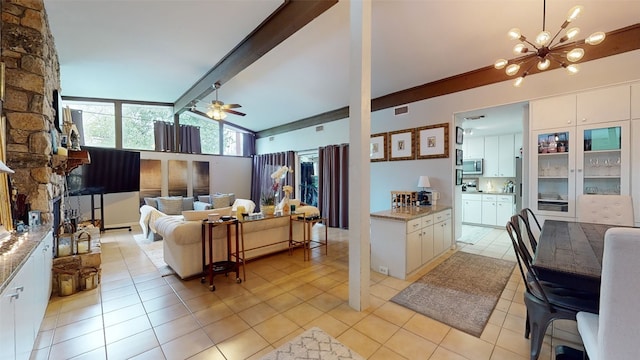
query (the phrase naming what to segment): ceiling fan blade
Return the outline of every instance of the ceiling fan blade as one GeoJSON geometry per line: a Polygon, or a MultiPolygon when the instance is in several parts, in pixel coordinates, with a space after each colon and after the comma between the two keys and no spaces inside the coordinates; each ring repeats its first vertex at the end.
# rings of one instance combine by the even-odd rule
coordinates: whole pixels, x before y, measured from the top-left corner
{"type": "Polygon", "coordinates": [[[245,116],[246,114],[241,112],[229,109],[222,109],[224,112],[232,114],[241,116],[245,116]]]}
{"type": "Polygon", "coordinates": [[[237,104],[227,104],[223,105],[223,108],[228,109],[238,108],[242,107],[241,105],[237,104]]]}

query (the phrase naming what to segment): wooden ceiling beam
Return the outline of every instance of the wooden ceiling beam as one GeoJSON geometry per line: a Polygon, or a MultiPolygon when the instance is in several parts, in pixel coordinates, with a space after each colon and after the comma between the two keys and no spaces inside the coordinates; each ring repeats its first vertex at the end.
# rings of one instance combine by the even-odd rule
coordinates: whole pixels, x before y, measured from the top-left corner
{"type": "Polygon", "coordinates": [[[339,0],[287,0],[282,5],[253,31],[189,89],[175,101],[174,112],[180,113],[186,110],[194,100],[200,100],[214,91],[213,84],[217,82],[223,84],[235,76],[303,27],[337,3],[339,0]]]}

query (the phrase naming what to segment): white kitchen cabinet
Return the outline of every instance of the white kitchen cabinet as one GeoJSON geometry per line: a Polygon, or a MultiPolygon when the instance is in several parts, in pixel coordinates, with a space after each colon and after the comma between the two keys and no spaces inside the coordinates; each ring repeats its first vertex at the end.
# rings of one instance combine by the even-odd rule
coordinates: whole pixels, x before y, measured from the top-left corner
{"type": "MultiPolygon", "coordinates": [[[[631,156],[634,161],[634,166],[632,166],[632,171],[631,178],[636,180],[632,187],[632,195],[634,211],[635,221],[635,226],[640,226],[640,185],[637,179],[640,179],[640,166],[636,165],[640,163],[640,145],[637,141],[632,144],[632,154],[631,156]]],[[[640,139],[640,117],[631,121],[632,135],[632,139],[640,139]]],[[[638,87],[639,92],[640,91],[640,87],[638,87]]],[[[638,98],[640,101],[640,96],[638,98]]]]}
{"type": "Polygon", "coordinates": [[[481,159],[485,157],[485,137],[469,137],[464,139],[463,144],[463,159],[481,159]]]}
{"type": "Polygon", "coordinates": [[[587,125],[613,121],[627,120],[631,118],[630,109],[630,85],[622,85],[620,86],[610,87],[579,93],[577,95],[577,125],[587,125]]]}
{"type": "Polygon", "coordinates": [[[496,202],[497,200],[497,195],[483,194],[482,197],[482,224],[487,225],[495,226],[497,222],[496,214],[497,206],[496,202]]]}
{"type": "Polygon", "coordinates": [[[576,94],[571,94],[536,100],[530,102],[530,130],[536,130],[562,128],[576,125],[576,94]]]}
{"type": "Polygon", "coordinates": [[[506,225],[507,221],[509,221],[511,217],[515,212],[515,197],[512,195],[497,195],[496,208],[496,226],[506,225]]]}
{"type": "Polygon", "coordinates": [[[408,275],[414,272],[450,247],[452,239],[451,220],[451,209],[435,211],[406,221],[401,218],[371,216],[371,269],[377,272],[382,272],[386,268],[388,275],[404,280],[408,275]]]}
{"type": "Polygon", "coordinates": [[[462,223],[478,224],[482,223],[482,194],[462,194],[462,223]]]}
{"type": "Polygon", "coordinates": [[[515,157],[513,152],[514,150],[514,134],[504,134],[506,135],[492,136],[485,137],[485,156],[483,176],[488,177],[515,177],[515,157]]]}
{"type": "Polygon", "coordinates": [[[634,119],[640,119],[640,83],[636,83],[631,86],[631,118],[634,119]]]}
{"type": "Polygon", "coordinates": [[[521,152],[522,149],[523,151],[523,133],[519,132],[521,133],[515,133],[514,136],[514,149],[513,156],[516,157],[521,157],[523,156],[521,152]]]}

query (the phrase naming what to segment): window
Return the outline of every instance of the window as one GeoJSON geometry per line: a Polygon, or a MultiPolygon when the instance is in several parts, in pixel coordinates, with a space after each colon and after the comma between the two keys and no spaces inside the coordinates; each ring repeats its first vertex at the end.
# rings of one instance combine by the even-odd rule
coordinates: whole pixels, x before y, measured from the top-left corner
{"type": "Polygon", "coordinates": [[[244,133],[233,127],[225,124],[223,129],[224,141],[224,155],[228,155],[243,156],[243,141],[244,133]]]}
{"type": "Polygon", "coordinates": [[[80,133],[81,139],[81,145],[98,147],[115,148],[116,144],[115,117],[115,106],[113,102],[108,103],[83,101],[64,101],[64,106],[73,109],[82,111],[82,119],[81,124],[76,123],[80,133]]]}
{"type": "Polygon", "coordinates": [[[179,121],[181,125],[191,125],[200,127],[200,134],[202,150],[202,154],[220,154],[220,139],[219,135],[220,127],[220,122],[187,111],[180,114],[179,121]]]}
{"type": "Polygon", "coordinates": [[[150,150],[154,150],[154,121],[160,121],[173,123],[173,108],[169,106],[126,104],[122,104],[122,144],[123,148],[131,149],[150,150]]]}

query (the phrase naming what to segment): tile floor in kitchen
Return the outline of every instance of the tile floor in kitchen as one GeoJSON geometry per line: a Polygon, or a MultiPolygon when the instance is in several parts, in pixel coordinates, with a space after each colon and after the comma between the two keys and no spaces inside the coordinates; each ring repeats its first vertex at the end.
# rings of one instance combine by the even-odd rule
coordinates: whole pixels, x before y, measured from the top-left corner
{"type": "MultiPolygon", "coordinates": [[[[66,297],[51,298],[31,359],[257,359],[311,327],[318,326],[368,359],[461,359],[529,359],[529,341],[523,337],[525,316],[521,276],[516,267],[481,337],[477,338],[388,301],[396,294],[453,252],[448,253],[405,281],[372,272],[370,282],[371,306],[360,313],[348,306],[348,231],[329,228],[329,255],[314,249],[312,261],[304,263],[301,250],[297,249],[292,256],[284,253],[249,262],[246,281],[238,285],[233,277],[215,276],[216,292],[211,292],[197,279],[183,281],[172,275],[163,277],[134,240],[135,231],[109,231],[102,234],[102,283],[98,288],[66,297]]],[[[471,243],[458,243],[458,250],[514,260],[509,237],[503,229],[478,229],[483,236],[471,243]]],[[[557,321],[548,332],[540,359],[553,359],[552,345],[563,344],[581,347],[574,321],[557,321]]],[[[478,231],[464,224],[465,231],[478,231]]]]}

